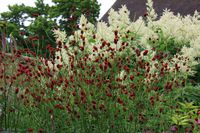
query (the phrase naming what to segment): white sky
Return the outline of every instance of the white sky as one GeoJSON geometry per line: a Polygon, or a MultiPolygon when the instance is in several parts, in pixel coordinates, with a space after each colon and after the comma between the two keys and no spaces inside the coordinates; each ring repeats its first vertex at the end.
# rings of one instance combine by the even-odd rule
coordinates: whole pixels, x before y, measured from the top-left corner
{"type": "MultiPolygon", "coordinates": [[[[35,1],[36,0],[0,0],[0,13],[3,12],[8,11],[8,7],[6,6],[16,4],[21,4],[23,3],[28,6],[33,6],[35,1]]],[[[99,17],[100,19],[112,5],[116,0],[97,0],[100,4],[101,2],[100,13],[99,17]]],[[[49,4],[49,5],[53,4],[50,2],[53,0],[44,0],[44,2],[49,4]]]]}

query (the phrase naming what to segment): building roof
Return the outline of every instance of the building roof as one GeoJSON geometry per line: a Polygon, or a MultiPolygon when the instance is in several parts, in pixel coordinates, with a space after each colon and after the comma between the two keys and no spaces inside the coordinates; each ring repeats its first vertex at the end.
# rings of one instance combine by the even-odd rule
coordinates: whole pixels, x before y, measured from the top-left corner
{"type": "MultiPolygon", "coordinates": [[[[193,14],[195,10],[199,11],[200,13],[200,0],[153,0],[154,4],[154,6],[153,4],[155,10],[159,17],[160,16],[161,16],[164,9],[169,9],[175,13],[175,14],[179,13],[182,15],[184,15],[193,14]]],[[[131,20],[135,20],[136,19],[140,17],[138,16],[143,16],[146,11],[146,1],[148,0],[117,0],[113,5],[111,8],[115,9],[113,10],[117,10],[122,7],[120,6],[125,4],[130,12],[130,16],[131,20]]],[[[100,20],[107,22],[108,20],[108,15],[109,9],[100,20]]]]}

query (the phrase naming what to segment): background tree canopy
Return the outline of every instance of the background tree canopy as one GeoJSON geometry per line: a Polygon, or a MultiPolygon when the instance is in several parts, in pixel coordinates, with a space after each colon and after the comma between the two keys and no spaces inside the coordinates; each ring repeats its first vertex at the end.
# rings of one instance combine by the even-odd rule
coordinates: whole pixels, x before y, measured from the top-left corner
{"type": "Polygon", "coordinates": [[[16,4],[8,7],[10,11],[1,13],[0,21],[1,25],[0,24],[1,29],[0,33],[6,33],[7,37],[11,35],[16,39],[19,48],[29,48],[44,56],[46,53],[46,46],[49,45],[53,47],[56,46],[52,31],[53,28],[59,28],[64,31],[69,35],[73,34],[73,31],[77,29],[77,25],[82,14],[86,16],[86,17],[90,22],[95,23],[99,15],[100,8],[100,4],[95,0],[51,0],[55,4],[52,6],[48,6],[50,5],[44,3],[44,0],[36,0],[35,7],[26,6],[25,4],[19,5],[16,4]]]}

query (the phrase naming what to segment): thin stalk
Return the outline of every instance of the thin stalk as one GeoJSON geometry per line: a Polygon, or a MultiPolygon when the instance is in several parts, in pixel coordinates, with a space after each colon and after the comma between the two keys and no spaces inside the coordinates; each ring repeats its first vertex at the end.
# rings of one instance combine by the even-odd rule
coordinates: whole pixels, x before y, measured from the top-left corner
{"type": "MultiPolygon", "coordinates": [[[[5,96],[5,100],[4,104],[3,113],[2,115],[4,115],[4,122],[5,130],[7,130],[7,115],[6,117],[7,113],[6,115],[7,105],[7,99],[8,101],[7,97],[6,93],[7,94],[6,90],[4,94],[5,96]]],[[[2,62],[3,74],[3,80],[4,84],[3,82],[4,86],[5,91],[6,89],[6,78],[4,77],[6,77],[4,64],[2,62]]]]}

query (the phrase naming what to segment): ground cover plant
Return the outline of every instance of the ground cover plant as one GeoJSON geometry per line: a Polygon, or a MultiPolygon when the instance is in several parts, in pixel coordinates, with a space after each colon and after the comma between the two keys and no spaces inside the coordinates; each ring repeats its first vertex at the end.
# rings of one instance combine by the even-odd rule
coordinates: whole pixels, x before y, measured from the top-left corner
{"type": "Polygon", "coordinates": [[[200,99],[198,94],[200,89],[199,83],[194,84],[189,77],[199,72],[196,67],[199,63],[198,59],[200,54],[198,27],[199,29],[199,15],[197,12],[192,16],[176,16],[171,12],[166,10],[161,18],[157,19],[153,7],[152,1],[148,0],[147,7],[147,14],[132,23],[129,18],[129,12],[124,5],[118,12],[111,9],[109,16],[109,25],[103,22],[98,22],[96,26],[92,25],[83,15],[80,20],[79,30],[75,31],[73,35],[67,36],[66,33],[57,29],[53,29],[56,40],[57,48],[53,48],[49,44],[46,48],[53,54],[55,58],[45,58],[37,55],[28,49],[20,50],[14,50],[13,55],[9,56],[2,52],[0,55],[0,95],[0,126],[2,131],[13,132],[70,132],[85,133],[96,132],[102,133],[107,132],[112,133],[163,132],[190,132],[197,133],[200,129],[200,99]]]}

